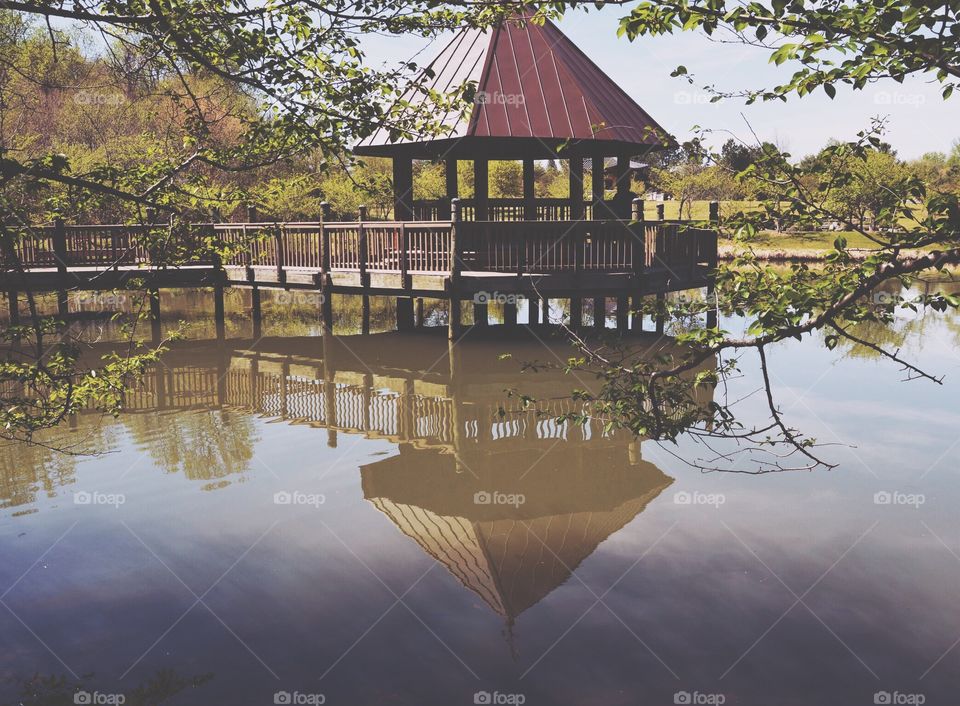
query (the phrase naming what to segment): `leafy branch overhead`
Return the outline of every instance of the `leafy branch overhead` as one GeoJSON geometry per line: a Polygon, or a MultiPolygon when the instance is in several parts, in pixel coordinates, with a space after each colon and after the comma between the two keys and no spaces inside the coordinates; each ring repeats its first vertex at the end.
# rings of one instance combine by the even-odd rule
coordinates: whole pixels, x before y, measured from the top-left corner
{"type": "MultiPolygon", "coordinates": [[[[743,95],[752,100],[786,99],[789,94],[803,96],[821,87],[832,99],[840,83],[859,89],[880,78],[901,81],[911,74],[930,75],[940,83],[943,97],[949,99],[960,78],[960,7],[954,2],[924,2],[920,0],[869,0],[865,2],[774,0],[770,4],[698,0],[675,2],[640,2],[620,21],[619,34],[632,40],[645,35],[661,35],[696,29],[720,41],[733,41],[768,49],[770,62],[777,65],[799,64],[789,80],[777,86],[728,91],[726,95],[743,95]]],[[[676,75],[687,74],[687,67],[678,67],[676,75]]]]}

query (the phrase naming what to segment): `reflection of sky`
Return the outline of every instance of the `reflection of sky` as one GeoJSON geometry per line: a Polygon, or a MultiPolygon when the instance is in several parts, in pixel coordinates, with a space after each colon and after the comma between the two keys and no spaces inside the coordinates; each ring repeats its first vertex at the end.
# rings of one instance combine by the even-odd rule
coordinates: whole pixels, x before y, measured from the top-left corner
{"type": "MultiPolygon", "coordinates": [[[[227,487],[204,493],[205,481],[159,470],[143,444],[118,433],[115,453],[78,462],[75,482],[37,500],[38,513],[21,517],[0,516],[5,559],[0,566],[1,594],[61,535],[65,535],[3,600],[37,633],[35,638],[8,612],[0,610],[0,641],[6,676],[65,671],[36,638],[42,639],[75,673],[95,672],[108,688],[129,688],[165,666],[187,675],[214,672],[214,681],[174,703],[270,703],[276,689],[325,692],[329,703],[471,703],[473,691],[524,692],[530,703],[670,703],[676,690],[726,693],[729,703],[872,703],[874,691],[926,692],[930,704],[956,693],[960,653],[952,652],[921,682],[920,677],[960,636],[960,620],[953,605],[960,564],[936,537],[960,554],[954,510],[960,498],[956,475],[955,333],[935,318],[926,323],[924,345],[910,352],[931,371],[950,373],[943,388],[924,381],[901,383],[895,365],[804,344],[787,343],[770,354],[778,399],[790,422],[826,442],[844,442],[821,451],[841,466],[831,472],[749,476],[698,473],[648,441],[642,455],[677,480],[635,519],[600,545],[565,583],[521,615],[513,629],[514,659],[500,618],[364,499],[358,468],[395,452],[390,443],[342,434],[338,448],[328,448],[323,430],[252,420],[252,459],[227,487]],[[121,508],[73,506],[71,493],[79,488],[126,494],[121,508]],[[197,600],[163,563],[199,596],[227,572],[203,599],[229,629],[201,605],[194,606],[117,687],[115,680],[197,600]],[[272,494],[294,488],[326,495],[322,508],[275,506],[272,494]],[[873,493],[898,490],[926,495],[923,508],[876,506],[873,493]],[[675,492],[723,493],[726,502],[718,508],[675,504],[675,492]],[[721,675],[770,628],[769,633],[721,680],[721,675]],[[404,602],[384,613],[417,580],[404,602]],[[590,606],[614,584],[603,605],[590,606]]],[[[741,362],[746,378],[730,383],[734,397],[756,383],[756,364],[747,354],[741,362]]],[[[762,400],[753,397],[743,407],[763,419],[762,400]]],[[[689,440],[678,450],[693,453],[689,440]]]]}

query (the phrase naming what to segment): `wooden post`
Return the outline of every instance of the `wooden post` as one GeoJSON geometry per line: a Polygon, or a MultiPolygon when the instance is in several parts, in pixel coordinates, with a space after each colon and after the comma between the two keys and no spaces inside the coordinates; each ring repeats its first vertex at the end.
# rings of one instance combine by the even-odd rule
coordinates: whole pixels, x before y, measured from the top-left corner
{"type": "Polygon", "coordinates": [[[460,245],[457,234],[460,217],[460,207],[458,199],[451,199],[450,254],[450,274],[446,283],[448,306],[448,339],[453,340],[459,337],[461,329],[461,316],[459,295],[460,277],[462,264],[460,253],[460,245]]]}
{"type": "Polygon", "coordinates": [[[282,226],[278,226],[275,233],[274,242],[277,281],[283,285],[286,281],[285,262],[284,229],[282,226]]]}
{"type": "Polygon", "coordinates": [[[261,295],[259,287],[253,286],[251,290],[251,314],[253,329],[252,335],[254,339],[260,339],[262,336],[262,318],[261,295]]]}
{"type": "Polygon", "coordinates": [[[400,226],[400,259],[401,281],[401,287],[405,289],[412,288],[412,279],[409,274],[409,235],[406,224],[402,223],[400,226]]]}
{"type": "Polygon", "coordinates": [[[415,326],[418,328],[423,328],[425,324],[424,315],[424,300],[421,296],[416,299],[416,303],[415,326]]]}
{"type": "Polygon", "coordinates": [[[642,223],[645,217],[644,210],[644,200],[638,197],[633,199],[631,213],[631,220],[638,223],[642,223]]]}
{"type": "Polygon", "coordinates": [[[661,202],[657,204],[656,208],[657,214],[657,220],[661,221],[665,220],[665,204],[661,202]]]}
{"type": "Polygon", "coordinates": [[[398,156],[393,158],[394,206],[394,220],[403,221],[413,220],[413,161],[411,157],[398,156]]]}
{"type": "Polygon", "coordinates": [[[54,221],[53,244],[54,257],[56,262],[59,285],[57,291],[58,315],[65,320],[69,312],[67,291],[62,287],[66,283],[68,272],[68,251],[66,237],[65,225],[62,218],[57,217],[54,221]]]}
{"type": "Polygon", "coordinates": [[[367,239],[367,235],[364,223],[367,217],[367,207],[360,204],[358,216],[358,254],[359,260],[360,282],[361,287],[365,288],[369,286],[369,276],[367,272],[368,256],[367,239]]]}
{"type": "Polygon", "coordinates": [[[535,197],[535,164],[533,158],[525,158],[523,161],[523,202],[524,220],[530,221],[537,220],[536,204],[535,197]]]}
{"type": "Polygon", "coordinates": [[[617,216],[620,218],[627,218],[630,206],[630,154],[622,154],[617,156],[616,169],[616,195],[615,199],[617,206],[617,216]]]}
{"type": "MultiPolygon", "coordinates": [[[[413,329],[415,325],[413,299],[409,297],[398,297],[396,300],[396,307],[397,327],[398,331],[409,331],[413,329]]],[[[422,315],[422,298],[420,303],[422,315]]]]}
{"type": "Polygon", "coordinates": [[[478,158],[473,161],[474,169],[475,221],[484,221],[489,220],[489,167],[488,160],[478,158]]]}
{"type": "Polygon", "coordinates": [[[445,209],[447,217],[451,217],[449,204],[454,199],[459,197],[458,173],[457,171],[458,163],[456,158],[447,158],[445,162],[446,201],[445,204],[445,209]]]}
{"type": "Polygon", "coordinates": [[[582,156],[581,157],[570,158],[568,168],[569,172],[570,216],[571,220],[581,220],[584,216],[583,166],[584,165],[582,156]]]}
{"type": "Polygon", "coordinates": [[[247,223],[254,223],[258,222],[258,213],[256,205],[252,204],[247,204],[247,223]]]}
{"type": "Polygon", "coordinates": [[[592,220],[599,220],[607,217],[607,210],[604,205],[605,185],[605,171],[604,156],[595,153],[591,160],[591,185],[593,209],[592,216],[592,220]]]}
{"type": "Polygon", "coordinates": [[[328,222],[332,220],[332,212],[331,205],[327,202],[321,202],[320,206],[321,208],[321,222],[328,222]]]}
{"type": "Polygon", "coordinates": [[[606,323],[606,301],[605,297],[595,297],[593,300],[593,324],[595,329],[600,330],[604,330],[606,323]]]}
{"type": "Polygon", "coordinates": [[[720,219],[720,211],[719,207],[720,205],[718,201],[710,201],[709,204],[709,219],[710,223],[714,224],[718,224],[720,219]]]}

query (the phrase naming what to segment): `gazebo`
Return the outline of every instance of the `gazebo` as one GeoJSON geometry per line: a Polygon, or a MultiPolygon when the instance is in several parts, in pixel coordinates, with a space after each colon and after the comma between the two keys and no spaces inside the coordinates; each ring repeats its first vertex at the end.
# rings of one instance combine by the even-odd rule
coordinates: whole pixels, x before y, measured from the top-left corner
{"type": "MultiPolygon", "coordinates": [[[[489,29],[466,28],[458,33],[423,72],[422,82],[431,89],[445,94],[468,82],[476,85],[474,103],[464,111],[442,116],[443,133],[426,139],[390,139],[389,131],[383,127],[354,148],[357,154],[392,158],[396,221],[449,219],[451,199],[458,198],[457,160],[472,160],[474,171],[474,198],[460,200],[463,220],[574,220],[630,217],[631,201],[629,173],[631,160],[671,145],[673,140],[656,121],[548,20],[537,25],[528,13],[521,13],[489,29]],[[569,199],[537,199],[534,192],[535,160],[569,160],[569,199]],[[523,160],[523,198],[490,199],[487,168],[490,160],[523,160]],[[441,201],[416,201],[413,194],[413,160],[445,161],[446,171],[446,199],[441,201]],[[615,194],[611,201],[604,198],[604,160],[616,158],[615,194]],[[590,159],[592,194],[584,198],[584,159],[590,159]]],[[[422,93],[410,91],[403,99],[413,105],[422,105],[422,93]]]]}

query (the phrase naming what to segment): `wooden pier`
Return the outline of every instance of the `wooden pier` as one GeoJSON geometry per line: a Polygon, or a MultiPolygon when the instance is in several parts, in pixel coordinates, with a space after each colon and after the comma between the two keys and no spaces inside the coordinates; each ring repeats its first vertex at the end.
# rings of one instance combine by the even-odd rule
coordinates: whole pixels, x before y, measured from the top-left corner
{"type": "MultiPolygon", "coordinates": [[[[17,268],[10,262],[0,276],[0,286],[13,300],[20,291],[57,291],[64,303],[68,291],[134,288],[213,287],[221,303],[223,287],[278,288],[317,291],[324,325],[332,326],[332,294],[397,296],[398,329],[412,326],[414,298],[429,297],[448,301],[450,335],[461,333],[460,301],[474,302],[474,325],[486,325],[488,302],[502,302],[505,322],[516,323],[516,300],[529,299],[530,324],[537,324],[544,299],[565,298],[571,300],[572,326],[577,328],[583,300],[605,307],[606,297],[616,298],[620,310],[644,296],[711,286],[711,275],[717,263],[717,232],[693,222],[643,220],[640,202],[635,202],[633,219],[550,221],[480,221],[463,219],[458,201],[450,203],[451,219],[435,221],[367,221],[363,208],[357,221],[337,222],[328,219],[299,223],[211,223],[175,228],[153,225],[54,225],[28,229],[16,244],[17,268]],[[210,242],[228,256],[211,255],[210,242]]],[[[618,313],[618,327],[626,329],[626,310],[618,313]]],[[[254,295],[254,318],[258,317],[259,295],[254,295]]]]}

